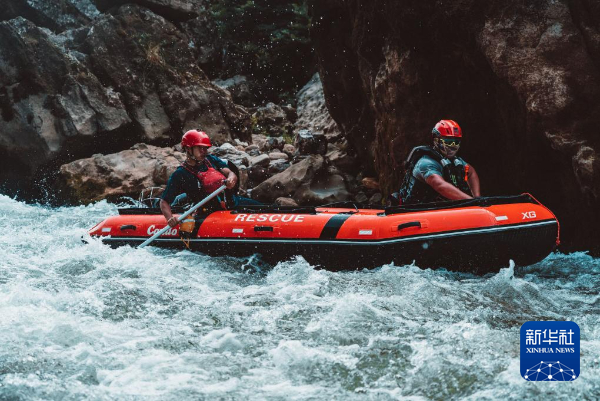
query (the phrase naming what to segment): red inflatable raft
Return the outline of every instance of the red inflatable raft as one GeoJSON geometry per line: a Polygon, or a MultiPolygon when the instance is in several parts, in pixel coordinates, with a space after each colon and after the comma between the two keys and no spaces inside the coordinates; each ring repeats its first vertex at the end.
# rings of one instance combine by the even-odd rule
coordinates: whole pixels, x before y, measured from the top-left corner
{"type": "MultiPolygon", "coordinates": [[[[189,243],[189,249],[211,255],[248,256],[259,253],[268,261],[276,261],[300,255],[313,264],[329,270],[350,270],[375,267],[392,262],[398,265],[415,262],[419,267],[437,267],[481,273],[493,272],[508,265],[511,258],[518,265],[527,265],[540,261],[553,251],[559,241],[559,224],[554,214],[528,194],[518,196],[478,198],[464,201],[453,201],[430,204],[373,209],[349,208],[348,204],[319,207],[281,207],[273,206],[247,207],[198,215],[194,232],[189,243]]],[[[89,234],[112,246],[138,245],[167,224],[159,209],[145,208],[119,209],[119,215],[108,218],[91,229],[89,234]]],[[[152,246],[186,249],[176,226],[152,242],[152,246]]]]}

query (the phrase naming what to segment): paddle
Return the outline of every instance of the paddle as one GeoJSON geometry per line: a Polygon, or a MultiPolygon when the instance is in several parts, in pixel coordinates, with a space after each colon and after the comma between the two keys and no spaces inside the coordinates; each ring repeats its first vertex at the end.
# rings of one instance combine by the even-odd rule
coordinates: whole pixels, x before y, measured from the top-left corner
{"type": "MultiPolygon", "coordinates": [[[[223,185],[220,187],[204,199],[191,208],[186,212],[179,216],[177,220],[179,224],[182,220],[186,217],[205,204],[216,196],[227,187],[223,185]]],[[[149,244],[169,229],[172,228],[167,224],[164,228],[157,232],[151,237],[138,246],[138,248],[143,248],[149,244]]]]}

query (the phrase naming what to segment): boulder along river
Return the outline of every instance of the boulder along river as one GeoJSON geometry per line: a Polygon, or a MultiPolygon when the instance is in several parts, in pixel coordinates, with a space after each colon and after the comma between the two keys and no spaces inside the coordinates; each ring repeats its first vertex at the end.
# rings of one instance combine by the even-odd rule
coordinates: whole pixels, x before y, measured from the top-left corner
{"type": "Polygon", "coordinates": [[[117,205],[101,202],[86,206],[53,208],[23,203],[0,194],[0,400],[77,399],[257,399],[523,399],[542,398],[597,399],[600,395],[600,260],[583,253],[553,254],[538,264],[524,268],[508,265],[496,275],[481,276],[408,266],[385,265],[374,270],[334,273],[316,269],[300,258],[272,266],[248,265],[248,260],[233,258],[213,258],[189,252],[125,247],[112,249],[93,239],[88,245],[80,240],[90,227],[117,211],[117,205]],[[532,320],[572,320],[581,327],[581,375],[573,382],[526,382],[519,374],[519,331],[522,323],[532,320]]]}

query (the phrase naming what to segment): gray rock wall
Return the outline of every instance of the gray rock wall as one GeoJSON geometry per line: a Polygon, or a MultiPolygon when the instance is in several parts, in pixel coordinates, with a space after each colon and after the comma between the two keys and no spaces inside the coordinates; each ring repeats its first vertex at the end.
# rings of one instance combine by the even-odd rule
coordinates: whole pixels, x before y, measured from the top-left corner
{"type": "Polygon", "coordinates": [[[378,175],[383,190],[388,193],[398,188],[403,173],[401,164],[413,146],[429,143],[432,126],[442,118],[454,119],[462,126],[464,137],[460,155],[475,166],[481,177],[483,194],[510,194],[530,192],[559,215],[564,241],[584,247],[598,247],[600,232],[600,135],[596,134],[600,121],[600,9],[597,1],[585,0],[486,1],[464,0],[454,2],[359,0],[313,0],[311,4],[312,27],[311,34],[318,56],[320,73],[329,110],[368,170],[378,175]]]}
{"type": "MultiPolygon", "coordinates": [[[[61,163],[98,152],[106,153],[117,152],[140,141],[158,144],[173,144],[179,141],[182,131],[192,128],[200,128],[207,131],[216,145],[233,139],[250,140],[250,118],[245,109],[235,104],[228,93],[212,84],[195,62],[197,56],[188,37],[173,24],[148,9],[133,5],[127,5],[92,18],[82,18],[83,25],[71,30],[67,24],[53,32],[21,17],[0,22],[0,151],[1,160],[0,185],[9,182],[30,183],[51,172],[61,163]]],[[[53,11],[40,6],[34,9],[51,19],[53,11]]],[[[10,0],[8,10],[24,11],[16,6],[24,3],[10,0]]],[[[78,15],[85,15],[69,6],[78,15]]]]}

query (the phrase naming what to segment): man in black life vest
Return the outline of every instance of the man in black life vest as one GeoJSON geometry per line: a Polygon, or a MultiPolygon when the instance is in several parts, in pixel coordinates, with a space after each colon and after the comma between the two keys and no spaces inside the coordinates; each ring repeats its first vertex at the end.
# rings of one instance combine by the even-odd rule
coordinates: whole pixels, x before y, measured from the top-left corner
{"type": "Polygon", "coordinates": [[[406,174],[398,194],[392,195],[392,203],[401,204],[407,204],[424,203],[445,200],[453,200],[468,199],[480,196],[480,185],[478,176],[474,168],[456,155],[459,149],[462,136],[462,130],[454,120],[440,120],[432,130],[433,146],[419,146],[412,150],[405,164],[406,174]]]}
{"type": "Polygon", "coordinates": [[[234,189],[238,179],[236,175],[228,166],[226,162],[215,156],[206,154],[212,145],[208,136],[205,132],[190,130],[183,135],[181,144],[186,154],[186,159],[170,177],[166,188],[161,197],[160,208],[169,225],[173,227],[178,225],[177,218],[172,215],[171,204],[177,196],[183,193],[195,204],[216,190],[224,183],[228,189],[234,189]]]}

